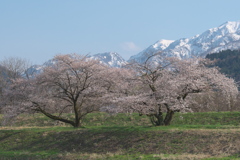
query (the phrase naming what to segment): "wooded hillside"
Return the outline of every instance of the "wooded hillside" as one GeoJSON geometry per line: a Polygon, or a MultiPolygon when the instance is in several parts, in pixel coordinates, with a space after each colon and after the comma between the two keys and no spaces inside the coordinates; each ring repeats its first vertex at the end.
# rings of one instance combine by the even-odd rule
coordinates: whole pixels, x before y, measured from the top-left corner
{"type": "Polygon", "coordinates": [[[227,50],[217,53],[209,54],[205,57],[211,60],[214,60],[215,58],[216,62],[215,65],[219,67],[221,72],[232,78],[234,78],[236,82],[240,81],[240,50],[227,50]]]}

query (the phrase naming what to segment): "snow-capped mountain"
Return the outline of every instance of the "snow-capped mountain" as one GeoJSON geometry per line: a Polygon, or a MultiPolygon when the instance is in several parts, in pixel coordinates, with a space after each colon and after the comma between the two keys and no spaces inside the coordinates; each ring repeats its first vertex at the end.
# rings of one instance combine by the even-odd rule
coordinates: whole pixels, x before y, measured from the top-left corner
{"type": "Polygon", "coordinates": [[[41,65],[33,65],[29,68],[27,69],[27,73],[30,77],[36,75],[36,74],[40,74],[43,70],[44,68],[52,65],[56,62],[53,61],[53,59],[51,59],[49,60],[43,64],[41,65]]]}
{"type": "Polygon", "coordinates": [[[153,55],[155,53],[164,51],[170,44],[174,42],[173,40],[166,40],[162,39],[164,40],[160,40],[155,43],[154,44],[150,46],[146,49],[142,51],[136,55],[130,57],[129,61],[133,61],[132,60],[139,62],[144,62],[148,56],[153,55]]]}
{"type": "Polygon", "coordinates": [[[117,53],[115,52],[106,52],[104,53],[100,53],[90,56],[91,59],[99,60],[102,63],[112,67],[119,67],[117,68],[124,66],[122,65],[126,65],[127,62],[117,53]]]}
{"type": "Polygon", "coordinates": [[[208,54],[211,53],[215,53],[220,51],[229,49],[233,50],[238,49],[240,48],[240,21],[234,22],[230,22],[230,21],[223,24],[218,27],[210,29],[199,35],[197,35],[191,38],[183,38],[175,41],[167,40],[160,40],[138,54],[134,56],[130,57],[130,61],[133,60],[140,62],[143,62],[146,58],[146,56],[148,56],[158,52],[162,52],[161,56],[172,57],[177,57],[181,59],[184,59],[194,57],[204,57],[208,54]]]}
{"type": "MultiPolygon", "coordinates": [[[[114,52],[107,52],[105,53],[100,53],[90,56],[88,56],[88,58],[98,60],[103,64],[104,64],[111,67],[121,67],[127,63],[118,53],[114,52]]],[[[29,68],[27,72],[29,75],[38,74],[42,72],[44,68],[50,66],[54,64],[55,63],[52,59],[50,60],[49,60],[42,65],[34,65],[29,68]]]]}
{"type": "MultiPolygon", "coordinates": [[[[177,57],[183,59],[194,57],[204,57],[210,53],[215,53],[220,51],[229,49],[232,50],[240,49],[240,21],[232,22],[230,21],[223,24],[218,27],[210,29],[202,33],[191,38],[183,38],[176,40],[160,40],[155,43],[136,55],[132,56],[128,61],[132,61],[132,60],[140,62],[144,62],[148,56],[150,56],[161,51],[161,55],[150,59],[157,63],[161,62],[162,57],[177,57]]],[[[89,56],[89,58],[94,59],[98,59],[102,63],[112,67],[121,67],[127,63],[118,53],[112,52],[107,52],[105,53],[100,53],[93,55],[89,56]]],[[[29,68],[29,72],[41,73],[42,69],[47,66],[52,65],[52,59],[41,65],[35,65],[29,68]]]]}

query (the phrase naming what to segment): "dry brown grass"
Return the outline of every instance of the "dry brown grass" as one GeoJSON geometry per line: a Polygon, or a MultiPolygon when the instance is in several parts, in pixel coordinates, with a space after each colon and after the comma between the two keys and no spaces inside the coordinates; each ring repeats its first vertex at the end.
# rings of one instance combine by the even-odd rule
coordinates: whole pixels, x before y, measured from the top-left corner
{"type": "Polygon", "coordinates": [[[189,154],[185,153],[187,154],[167,155],[162,154],[154,155],[153,156],[153,157],[160,158],[162,160],[171,160],[169,159],[174,160],[196,160],[208,158],[219,158],[229,156],[227,155],[222,155],[214,156],[206,154],[189,154]]]}
{"type": "Polygon", "coordinates": [[[52,128],[54,127],[48,126],[41,127],[35,126],[18,126],[20,127],[12,126],[0,126],[0,130],[17,130],[32,129],[41,129],[52,128]]]}
{"type": "Polygon", "coordinates": [[[151,159],[171,160],[197,160],[209,158],[223,158],[228,156],[230,155],[225,154],[214,156],[207,154],[186,154],[188,153],[180,154],[161,154],[143,155],[140,154],[136,155],[131,155],[125,154],[122,152],[110,153],[110,152],[105,154],[91,153],[86,153],[82,154],[76,153],[70,153],[60,154],[59,153],[58,158],[62,160],[62,159],[66,160],[77,159],[81,160],[82,159],[87,160],[91,160],[116,159],[130,160],[139,159],[139,160],[144,159],[144,160],[151,159]]]}

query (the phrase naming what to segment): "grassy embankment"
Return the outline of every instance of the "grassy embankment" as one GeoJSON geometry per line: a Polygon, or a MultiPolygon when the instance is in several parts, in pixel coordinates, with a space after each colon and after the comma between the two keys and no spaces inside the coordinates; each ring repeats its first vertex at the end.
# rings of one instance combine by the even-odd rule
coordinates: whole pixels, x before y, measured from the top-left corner
{"type": "Polygon", "coordinates": [[[174,118],[171,126],[153,127],[148,118],[144,116],[119,114],[114,116],[102,113],[93,113],[87,116],[84,122],[84,128],[75,129],[70,126],[52,121],[45,117],[39,114],[31,115],[23,115],[18,118],[15,123],[10,126],[0,126],[0,159],[63,159],[61,160],[81,159],[171,159],[240,159],[240,112],[220,112],[218,113],[198,113],[176,114],[174,118]]]}

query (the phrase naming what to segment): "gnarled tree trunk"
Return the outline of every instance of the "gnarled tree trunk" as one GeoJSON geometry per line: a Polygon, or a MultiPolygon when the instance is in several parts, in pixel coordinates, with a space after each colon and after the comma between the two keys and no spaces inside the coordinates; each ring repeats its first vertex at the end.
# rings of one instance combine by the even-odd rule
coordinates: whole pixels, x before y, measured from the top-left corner
{"type": "Polygon", "coordinates": [[[164,126],[170,125],[170,123],[172,120],[173,116],[175,112],[174,110],[171,110],[167,104],[164,104],[165,108],[166,106],[167,112],[164,118],[163,113],[161,109],[161,106],[158,107],[158,112],[154,114],[150,114],[148,115],[150,118],[152,124],[156,126],[161,126],[166,125],[164,126]]]}
{"type": "Polygon", "coordinates": [[[164,120],[164,124],[165,126],[170,125],[170,123],[173,117],[174,113],[174,111],[169,109],[168,109],[164,120]]]}
{"type": "Polygon", "coordinates": [[[151,117],[150,118],[152,124],[156,126],[160,126],[164,125],[164,122],[162,113],[158,114],[154,114],[152,116],[152,114],[147,116],[151,117]]]}

